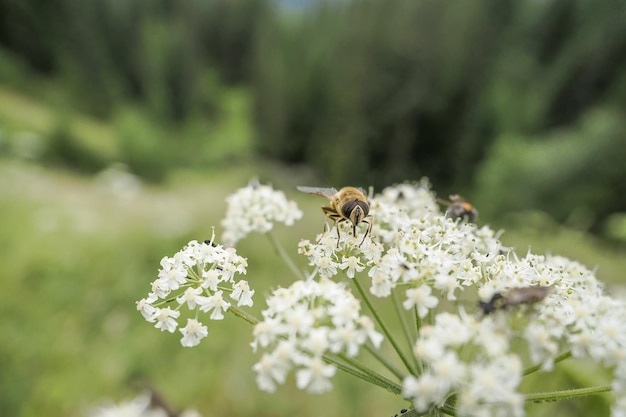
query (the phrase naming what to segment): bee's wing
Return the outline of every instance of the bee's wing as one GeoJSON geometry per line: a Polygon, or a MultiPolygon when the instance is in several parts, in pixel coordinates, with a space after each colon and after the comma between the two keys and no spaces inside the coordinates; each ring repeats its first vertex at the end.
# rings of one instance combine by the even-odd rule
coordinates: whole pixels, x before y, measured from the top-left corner
{"type": "Polygon", "coordinates": [[[436,198],[436,201],[441,204],[448,206],[453,205],[451,204],[467,203],[467,200],[461,196],[457,194],[455,194],[449,196],[449,201],[440,198],[436,198]]]}
{"type": "Polygon", "coordinates": [[[311,194],[330,199],[338,192],[335,188],[312,187],[302,186],[298,186],[297,188],[299,191],[311,194]]]}
{"type": "Polygon", "coordinates": [[[467,201],[465,198],[457,194],[455,194],[449,196],[451,202],[456,203],[466,203],[467,201]]]}

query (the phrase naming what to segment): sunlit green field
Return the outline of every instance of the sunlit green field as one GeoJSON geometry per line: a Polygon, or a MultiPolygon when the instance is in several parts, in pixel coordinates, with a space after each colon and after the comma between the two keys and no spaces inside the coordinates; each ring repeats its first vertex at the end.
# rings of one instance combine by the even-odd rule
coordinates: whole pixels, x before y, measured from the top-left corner
{"type": "MultiPolygon", "coordinates": [[[[348,416],[391,416],[407,405],[403,400],[338,374],[334,392],[316,397],[297,391],[291,382],[272,395],[258,391],[251,366],[257,359],[248,344],[252,339],[249,324],[230,316],[223,322],[210,322],[209,337],[196,348],[182,349],[178,334],[160,333],[135,312],[135,301],[146,295],[163,256],[172,255],[191,239],[203,240],[210,237],[212,225],[219,235],[226,197],[256,174],[298,201],[306,216],[291,230],[278,225],[274,233],[303,268],[305,262],[295,253],[299,238],[311,238],[322,229],[321,200],[295,192],[298,181],[312,181],[306,175],[281,168],[260,165],[209,174],[182,172],[172,175],[163,187],[141,185],[117,170],[87,178],[48,169],[29,163],[4,160],[0,161],[0,259],[2,263],[2,338],[0,344],[0,416],[80,416],[105,399],[131,399],[147,385],[154,387],[176,408],[195,407],[205,416],[348,416]]],[[[588,237],[529,215],[527,222],[515,217],[502,240],[524,254],[529,247],[535,252],[549,251],[579,259],[590,266],[599,265],[598,277],[612,283],[620,283],[626,264],[624,252],[604,247],[588,237]]],[[[248,279],[261,296],[274,286],[287,284],[295,279],[262,235],[253,235],[239,244],[238,252],[249,259],[248,279]]],[[[562,415],[569,415],[587,400],[574,400],[558,407],[562,415]]],[[[561,382],[576,385],[578,372],[574,372],[561,382]]],[[[544,413],[550,408],[532,406],[528,409],[544,413]]],[[[257,297],[256,312],[262,308],[262,297],[257,297]]]]}

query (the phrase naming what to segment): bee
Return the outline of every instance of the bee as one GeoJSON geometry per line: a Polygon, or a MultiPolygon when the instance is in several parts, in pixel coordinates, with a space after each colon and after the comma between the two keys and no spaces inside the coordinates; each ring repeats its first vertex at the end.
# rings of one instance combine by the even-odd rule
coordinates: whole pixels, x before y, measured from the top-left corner
{"type": "Polygon", "coordinates": [[[541,301],[549,295],[552,290],[552,287],[539,286],[532,286],[528,287],[513,288],[504,295],[501,293],[495,293],[488,302],[479,301],[479,306],[485,316],[497,310],[519,305],[524,304],[533,304],[541,301]]]}
{"type": "Polygon", "coordinates": [[[478,215],[478,212],[474,206],[469,202],[462,197],[458,195],[449,195],[450,201],[443,200],[438,198],[437,201],[442,204],[448,206],[446,212],[446,216],[452,219],[461,219],[465,221],[470,223],[474,222],[478,215]]]}
{"type": "MultiPolygon", "coordinates": [[[[372,223],[364,219],[369,215],[370,206],[363,189],[352,187],[344,187],[338,191],[334,188],[324,188],[300,186],[296,188],[300,191],[326,198],[330,201],[330,205],[326,206],[322,206],[322,210],[326,217],[334,221],[337,230],[338,238],[340,239],[339,223],[349,221],[353,227],[353,235],[356,236],[356,228],[360,223],[364,223],[368,225],[366,232],[359,246],[363,244],[364,240],[371,231],[372,223]]],[[[336,245],[339,246],[339,239],[336,245]]]]}

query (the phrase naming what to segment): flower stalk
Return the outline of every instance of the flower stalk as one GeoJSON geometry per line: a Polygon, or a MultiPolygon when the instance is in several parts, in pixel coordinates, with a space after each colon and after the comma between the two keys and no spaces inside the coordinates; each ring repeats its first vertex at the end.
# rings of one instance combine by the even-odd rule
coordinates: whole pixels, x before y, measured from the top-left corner
{"type": "Polygon", "coordinates": [[[374,307],[368,297],[358,279],[353,279],[352,282],[354,282],[356,288],[362,299],[363,300],[376,321],[387,338],[392,345],[398,356],[406,368],[410,372],[414,372],[409,361],[406,356],[402,351],[394,336],[388,327],[385,323],[380,315],[374,307]]]}
{"type": "Polygon", "coordinates": [[[600,386],[556,391],[526,394],[525,397],[525,401],[537,403],[546,402],[550,402],[580,397],[600,394],[613,391],[611,385],[600,386]]]}

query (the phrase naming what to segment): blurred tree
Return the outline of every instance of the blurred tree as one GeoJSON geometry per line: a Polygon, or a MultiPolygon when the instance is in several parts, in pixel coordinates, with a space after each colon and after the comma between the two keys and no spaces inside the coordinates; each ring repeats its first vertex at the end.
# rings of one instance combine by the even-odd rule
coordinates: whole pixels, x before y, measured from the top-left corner
{"type": "Polygon", "coordinates": [[[481,215],[494,219],[500,214],[513,211],[534,209],[549,212],[558,220],[582,229],[594,228],[598,232],[604,220],[610,213],[626,211],[626,184],[623,180],[626,143],[624,136],[626,125],[624,113],[609,109],[598,109],[587,113],[580,123],[565,129],[554,130],[530,139],[526,136],[506,135],[499,137],[486,164],[480,170],[476,181],[475,202],[481,207],[481,215]]]}
{"type": "Polygon", "coordinates": [[[50,2],[25,1],[0,2],[0,46],[11,51],[28,62],[40,73],[60,79],[74,91],[74,99],[81,104],[83,109],[102,117],[110,117],[115,107],[127,101],[149,104],[156,116],[176,122],[183,120],[216,99],[198,94],[202,89],[203,72],[216,71],[223,82],[235,84],[248,82],[255,35],[266,11],[272,9],[268,0],[221,0],[198,2],[187,0],[175,2],[146,0],[123,2],[115,0],[54,0],[50,2]]]}
{"type": "Polygon", "coordinates": [[[53,18],[62,0],[53,0],[45,2],[39,2],[35,0],[7,0],[0,2],[0,45],[20,56],[37,70],[45,74],[53,73],[57,68],[57,59],[56,55],[59,30],[57,20],[53,18]]]}
{"type": "MultiPolygon", "coordinates": [[[[182,139],[169,135],[173,130],[192,131],[185,126],[217,126],[223,117],[224,87],[248,86],[253,91],[258,153],[284,162],[309,164],[322,176],[321,181],[338,186],[346,184],[383,186],[393,182],[429,176],[441,192],[464,192],[491,182],[486,175],[509,178],[512,190],[531,186],[524,177],[510,175],[506,165],[492,159],[502,157],[521,172],[533,167],[554,191],[561,178],[554,168],[544,170],[526,155],[538,155],[573,146],[592,152],[598,164],[611,160],[613,167],[593,183],[606,196],[593,203],[594,218],[616,210],[626,211],[622,199],[607,189],[626,175],[626,167],[610,158],[620,153],[625,140],[619,128],[595,145],[583,135],[599,133],[590,124],[595,110],[618,120],[626,117],[626,11],[622,0],[548,0],[476,0],[470,3],[447,0],[383,0],[307,1],[300,9],[294,1],[284,8],[275,0],[231,0],[191,1],[139,0],[124,2],[116,0],[54,0],[47,2],[6,0],[0,3],[0,56],[29,63],[34,72],[57,81],[79,109],[109,120],[128,120],[117,113],[135,104],[146,119],[121,125],[123,140],[138,142],[120,146],[135,167],[161,162],[158,178],[177,163],[177,158],[139,157],[153,140],[155,149],[169,149],[183,162],[192,146],[177,147],[182,139]],[[136,140],[126,134],[148,123],[169,134],[140,135],[136,140]],[[505,152],[507,147],[519,150],[519,162],[505,152]]],[[[483,190],[474,191],[498,214],[498,202],[516,199],[501,183],[492,202],[483,190]]],[[[587,173],[566,167],[567,160],[559,157],[560,169],[569,171],[570,184],[585,184],[587,173]]],[[[559,218],[568,217],[555,201],[545,207],[559,218]]],[[[0,64],[0,74],[11,76],[10,66],[0,64]]],[[[195,133],[192,140],[218,141],[195,133]]],[[[539,192],[525,201],[546,200],[539,192]]],[[[37,83],[33,83],[32,94],[39,94],[37,83]]],[[[582,163],[579,154],[569,164],[582,163]]]]}
{"type": "Polygon", "coordinates": [[[397,181],[429,176],[443,192],[475,189],[482,203],[490,206],[485,212],[493,215],[516,206],[508,203],[525,196],[525,202],[547,210],[560,219],[570,218],[575,207],[593,211],[588,217],[593,224],[609,212],[626,210],[623,198],[614,194],[609,184],[619,182],[626,174],[626,165],[617,163],[626,142],[619,120],[625,119],[626,81],[626,12],[621,1],[556,0],[551,2],[482,0],[473,2],[373,1],[324,2],[311,14],[265,26],[258,43],[255,88],[260,152],[292,163],[311,163],[329,184],[339,185],[347,183],[382,186],[397,181]],[[568,188],[567,203],[560,204],[549,197],[568,188]],[[550,154],[554,164],[544,164],[543,154],[550,154]],[[604,118],[592,113],[601,107],[604,118]]]}
{"type": "Polygon", "coordinates": [[[483,95],[500,43],[500,36],[515,9],[515,2],[485,0],[473,4],[426,1],[408,2],[395,0],[347,2],[338,6],[325,4],[299,25],[272,25],[262,34],[259,46],[257,72],[257,103],[262,152],[295,162],[311,161],[332,182],[351,182],[381,184],[428,175],[446,184],[468,184],[467,170],[480,160],[492,123],[487,117],[483,95]]]}

